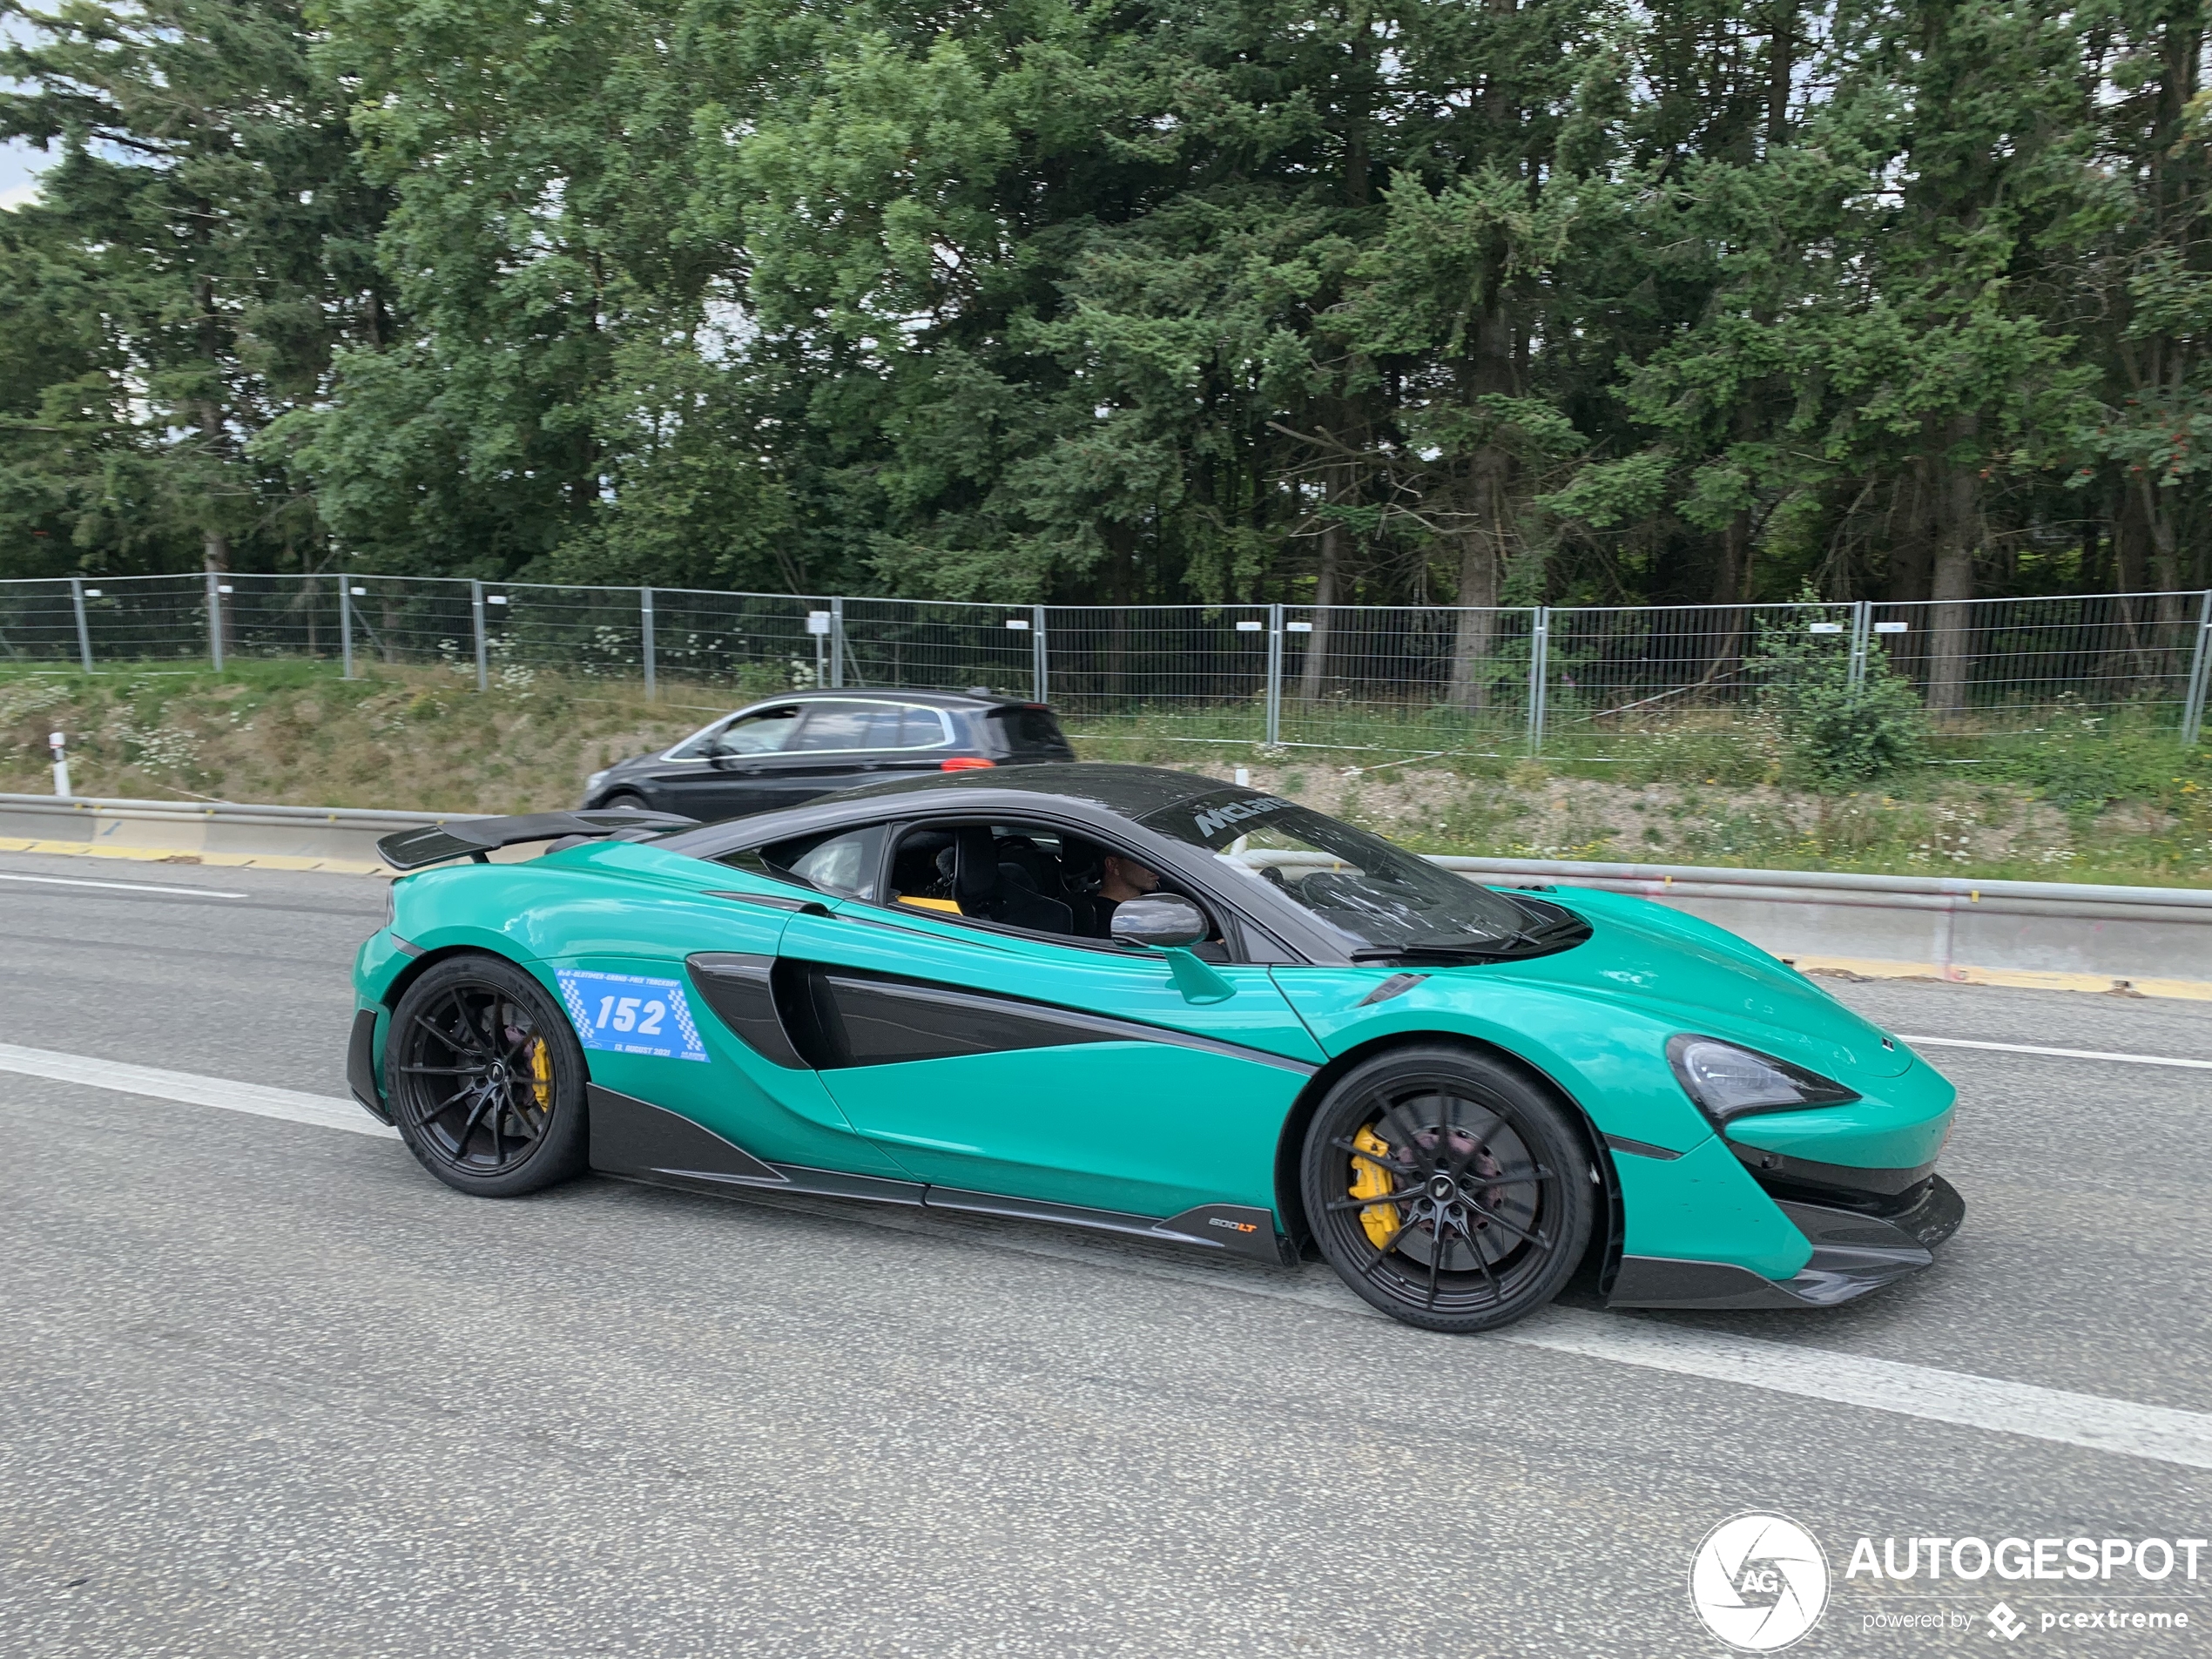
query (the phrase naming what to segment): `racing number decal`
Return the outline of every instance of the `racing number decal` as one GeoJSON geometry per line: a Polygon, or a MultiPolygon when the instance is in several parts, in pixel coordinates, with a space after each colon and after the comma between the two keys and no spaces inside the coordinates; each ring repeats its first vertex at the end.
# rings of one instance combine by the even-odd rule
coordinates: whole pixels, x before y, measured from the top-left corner
{"type": "Polygon", "coordinates": [[[555,971],[566,1010],[585,1049],[655,1057],[706,1062],[706,1055],[679,982],[675,980],[563,968],[555,971]]]}

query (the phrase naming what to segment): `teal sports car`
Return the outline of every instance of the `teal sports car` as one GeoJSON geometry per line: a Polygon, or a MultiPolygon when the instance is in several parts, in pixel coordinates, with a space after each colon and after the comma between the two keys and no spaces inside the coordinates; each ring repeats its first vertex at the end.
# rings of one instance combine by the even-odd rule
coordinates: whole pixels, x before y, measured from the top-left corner
{"type": "Polygon", "coordinates": [[[589,1171],[701,1192],[796,1192],[1049,1221],[1285,1264],[1316,1251],[1368,1303],[1413,1325],[1455,1332],[1503,1325],[1548,1304],[1581,1271],[1611,1306],[1716,1309],[1831,1306],[1927,1265],[1964,1209],[1935,1166],[1953,1116],[1955,1089],[1923,1060],[1782,962],[1711,924],[1612,893],[1476,885],[1353,826],[1277,797],[1170,770],[1071,763],[922,775],[720,826],[621,810],[467,820],[387,837],[381,848],[396,869],[387,921],[359,950],[350,1086],[433,1175],[465,1193],[516,1196],[589,1171]],[[550,841],[537,857],[491,854],[550,841]]]}

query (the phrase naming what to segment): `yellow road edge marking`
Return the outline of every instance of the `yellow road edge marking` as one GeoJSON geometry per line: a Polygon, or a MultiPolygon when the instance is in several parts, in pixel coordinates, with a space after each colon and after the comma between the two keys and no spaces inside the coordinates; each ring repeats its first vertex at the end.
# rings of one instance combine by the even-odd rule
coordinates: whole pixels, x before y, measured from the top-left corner
{"type": "Polygon", "coordinates": [[[390,877],[397,873],[381,862],[293,855],[236,853],[190,849],[174,849],[0,837],[0,851],[132,861],[227,867],[246,867],[390,877]]]}
{"type": "Polygon", "coordinates": [[[2093,994],[2131,994],[2150,998],[2212,1001],[2212,982],[2163,978],[2122,979],[2108,974],[2039,970],[1991,968],[1954,963],[1947,972],[1937,964],[1801,954],[1789,958],[1801,972],[1835,971],[1871,979],[1906,978],[2006,988],[2058,990],[2093,994]]]}

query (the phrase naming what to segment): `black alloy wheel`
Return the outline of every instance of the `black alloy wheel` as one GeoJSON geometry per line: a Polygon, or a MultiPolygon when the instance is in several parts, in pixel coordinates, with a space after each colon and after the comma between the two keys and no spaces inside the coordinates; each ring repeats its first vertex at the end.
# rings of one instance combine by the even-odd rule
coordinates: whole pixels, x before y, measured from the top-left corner
{"type": "Polygon", "coordinates": [[[1352,1069],[1330,1090],[1310,1125],[1302,1161],[1303,1197],[1309,1223],[1324,1256],[1358,1295],[1393,1317],[1418,1327],[1456,1333],[1509,1325],[1551,1302],[1575,1270],[1588,1244],[1595,1207],[1591,1156],[1567,1108],[1519,1069],[1473,1050],[1438,1046],[1393,1050],[1352,1069]]]}
{"type": "Polygon", "coordinates": [[[410,1150],[429,1171],[459,1190],[482,1197],[516,1196],[548,1186],[582,1172],[588,1156],[583,1058],[573,1030],[534,978],[499,957],[470,954],[438,961],[409,987],[394,1012],[386,1050],[387,1090],[395,1123],[410,1150]]]}

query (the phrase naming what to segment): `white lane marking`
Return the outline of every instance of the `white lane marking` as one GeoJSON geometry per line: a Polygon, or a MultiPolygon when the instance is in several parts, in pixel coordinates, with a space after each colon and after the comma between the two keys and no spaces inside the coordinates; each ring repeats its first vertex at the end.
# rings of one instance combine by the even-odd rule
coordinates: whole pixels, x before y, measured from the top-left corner
{"type": "MultiPolygon", "coordinates": [[[[2202,1469],[2212,1469],[2212,1415],[1844,1352],[1661,1324],[1655,1320],[1554,1308],[1490,1339],[1527,1347],[1948,1424],[2202,1469]]],[[[0,1070],[396,1139],[349,1101],[55,1052],[0,1044],[0,1070]]],[[[1380,1318],[1321,1270],[1306,1269],[1300,1283],[1261,1269],[1246,1273],[1173,1264],[1058,1240],[985,1236],[981,1229],[956,1220],[942,1231],[998,1248],[1380,1318]]],[[[902,1211],[867,1212],[794,1197],[774,1199],[776,1206],[919,1232],[932,1224],[902,1211]]]]}
{"type": "Polygon", "coordinates": [[[1784,1393],[2202,1469],[2212,1469],[2212,1415],[1850,1353],[1565,1310],[1557,1310],[1504,1332],[1505,1339],[1565,1354],[1604,1359],[1784,1393]]]}
{"type": "MultiPolygon", "coordinates": [[[[2212,1469],[2212,1415],[1954,1372],[1905,1362],[1658,1323],[1655,1318],[1552,1308],[1494,1335],[1480,1339],[1991,1432],[2002,1433],[2197,1468],[2212,1469]]],[[[1022,1237],[1008,1224],[964,1217],[941,1229],[930,1222],[947,1212],[838,1208],[830,1202],[748,1190],[740,1201],[921,1234],[956,1234],[991,1247],[1382,1319],[1325,1268],[1305,1265],[1295,1278],[1284,1272],[1201,1257],[1186,1265],[1128,1248],[1053,1238],[1040,1225],[1035,1237],[1022,1237]]]]}
{"type": "Polygon", "coordinates": [[[292,1090],[75,1055],[0,1043],[0,1070],[195,1105],[206,1106],[396,1140],[396,1130],[375,1122],[354,1102],[292,1090]]]}
{"type": "Polygon", "coordinates": [[[111,881],[17,873],[0,873],[0,880],[165,894],[227,899],[245,899],[250,896],[246,893],[195,887],[172,887],[138,882],[111,881]]]}
{"type": "Polygon", "coordinates": [[[2187,1069],[2212,1069],[2212,1061],[2048,1047],[1898,1034],[1901,1040],[1910,1044],[2018,1053],[2041,1056],[2060,1057],[2187,1069]]]}

